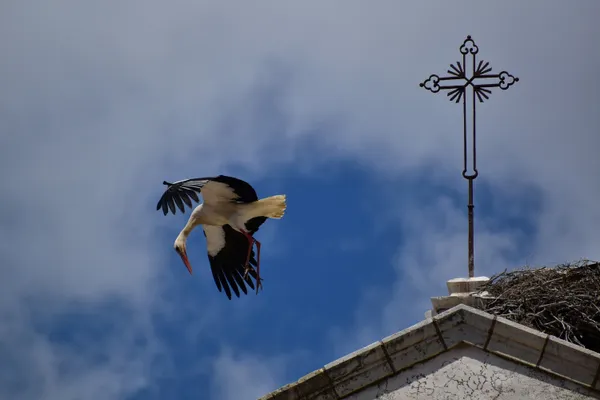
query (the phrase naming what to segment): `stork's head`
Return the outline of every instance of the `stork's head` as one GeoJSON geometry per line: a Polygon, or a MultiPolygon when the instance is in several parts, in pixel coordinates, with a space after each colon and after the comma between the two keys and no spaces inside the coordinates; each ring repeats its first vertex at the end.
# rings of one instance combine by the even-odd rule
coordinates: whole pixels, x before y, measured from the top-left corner
{"type": "Polygon", "coordinates": [[[186,247],[186,241],[180,237],[178,237],[174,243],[174,247],[175,251],[179,254],[188,270],[191,275],[192,273],[192,268],[190,264],[187,256],[186,247]]]}

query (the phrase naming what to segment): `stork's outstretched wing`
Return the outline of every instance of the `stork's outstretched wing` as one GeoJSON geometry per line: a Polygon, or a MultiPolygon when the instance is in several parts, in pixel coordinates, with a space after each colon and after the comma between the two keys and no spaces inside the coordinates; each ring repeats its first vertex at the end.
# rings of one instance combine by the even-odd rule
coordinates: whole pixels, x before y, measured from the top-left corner
{"type": "Polygon", "coordinates": [[[192,204],[191,199],[199,203],[199,199],[196,193],[201,193],[205,204],[207,204],[231,201],[245,203],[258,200],[257,194],[251,185],[244,181],[237,178],[221,175],[216,177],[196,178],[179,181],[174,183],[164,182],[162,183],[169,186],[160,199],[157,205],[157,210],[162,209],[165,216],[170,209],[174,215],[176,212],[176,205],[180,209],[182,213],[185,213],[184,203],[191,208],[192,204]]]}
{"type": "Polygon", "coordinates": [[[185,213],[184,202],[188,207],[192,208],[192,200],[199,203],[199,196],[195,193],[201,193],[202,187],[209,182],[210,178],[195,178],[178,181],[174,183],[170,183],[165,181],[162,183],[168,187],[161,197],[157,204],[157,210],[162,209],[164,215],[167,215],[169,208],[173,214],[176,214],[176,204],[182,213],[185,213]]]}
{"type": "Polygon", "coordinates": [[[232,291],[238,297],[240,297],[240,290],[247,295],[246,283],[251,289],[255,288],[252,278],[256,281],[257,276],[255,270],[257,263],[253,250],[250,257],[250,265],[255,268],[250,269],[248,276],[244,280],[245,265],[248,248],[248,241],[244,235],[236,231],[230,225],[218,226],[203,226],[204,233],[207,243],[207,249],[210,266],[215,283],[220,292],[224,290],[227,296],[231,301],[232,295],[232,291]]]}

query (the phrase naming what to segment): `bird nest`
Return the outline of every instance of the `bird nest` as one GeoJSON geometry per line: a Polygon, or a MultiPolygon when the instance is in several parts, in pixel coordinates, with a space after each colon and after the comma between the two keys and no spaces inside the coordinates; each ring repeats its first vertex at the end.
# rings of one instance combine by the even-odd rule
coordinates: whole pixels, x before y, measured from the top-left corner
{"type": "Polygon", "coordinates": [[[492,277],[489,282],[479,289],[479,294],[489,298],[481,304],[484,311],[502,317],[600,353],[600,263],[585,260],[570,264],[566,264],[551,268],[527,268],[510,272],[505,271],[492,277]]]}

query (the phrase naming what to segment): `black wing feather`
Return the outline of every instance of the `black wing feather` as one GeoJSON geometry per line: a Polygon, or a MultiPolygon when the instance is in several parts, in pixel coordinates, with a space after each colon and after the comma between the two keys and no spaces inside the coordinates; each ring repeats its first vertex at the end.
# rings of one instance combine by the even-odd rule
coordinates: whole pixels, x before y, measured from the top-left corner
{"type": "Polygon", "coordinates": [[[245,280],[248,285],[252,289],[256,288],[255,287],[253,282],[251,278],[254,278],[255,282],[256,281],[258,277],[256,271],[257,270],[251,269],[248,275],[245,280]]]}
{"type": "Polygon", "coordinates": [[[223,270],[218,270],[220,271],[217,271],[219,279],[224,290],[228,298],[231,300],[231,291],[228,284],[223,270]]]}
{"type": "Polygon", "coordinates": [[[188,191],[185,192],[196,202],[199,202],[199,198],[196,193],[195,191],[190,190],[188,191]]]}
{"type": "Polygon", "coordinates": [[[241,276],[238,270],[234,270],[234,271],[232,274],[232,275],[236,282],[238,287],[242,290],[244,294],[247,294],[247,290],[242,275],[241,276]]]}
{"type": "Polygon", "coordinates": [[[239,298],[240,294],[240,292],[237,286],[237,284],[233,276],[235,272],[236,271],[231,271],[233,272],[225,275],[229,283],[230,288],[231,288],[238,298],[239,298]]]}
{"type": "Polygon", "coordinates": [[[182,200],[182,196],[186,194],[180,193],[179,196],[174,196],[173,199],[174,199],[176,204],[183,214],[185,211],[182,200]]]}
{"type": "MultiPolygon", "coordinates": [[[[188,197],[188,192],[184,191],[182,191],[180,195],[181,199],[185,202],[188,207],[192,208],[192,203],[189,196],[188,197]]],[[[183,208],[182,210],[183,214],[185,211],[183,208]]]]}

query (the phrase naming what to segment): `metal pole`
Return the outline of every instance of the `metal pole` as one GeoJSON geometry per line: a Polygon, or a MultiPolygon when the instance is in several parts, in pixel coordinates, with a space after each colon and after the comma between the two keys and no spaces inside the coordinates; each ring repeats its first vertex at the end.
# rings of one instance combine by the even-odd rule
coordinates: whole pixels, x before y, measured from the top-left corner
{"type": "Polygon", "coordinates": [[[468,212],[468,251],[469,257],[468,262],[468,266],[469,278],[474,277],[474,215],[473,192],[473,179],[469,177],[468,182],[468,206],[467,204],[468,212]]]}

